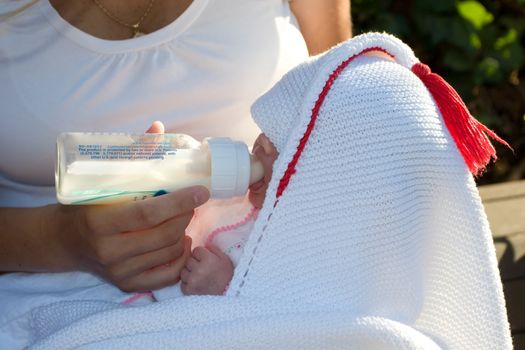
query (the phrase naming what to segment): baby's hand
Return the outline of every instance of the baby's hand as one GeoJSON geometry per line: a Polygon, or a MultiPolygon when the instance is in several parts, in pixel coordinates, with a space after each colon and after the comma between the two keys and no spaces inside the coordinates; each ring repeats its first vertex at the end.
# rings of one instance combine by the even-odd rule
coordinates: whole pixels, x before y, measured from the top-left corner
{"type": "Polygon", "coordinates": [[[181,286],[182,292],[186,295],[222,295],[230,282],[233,276],[234,267],[229,257],[218,248],[213,245],[208,247],[197,247],[193,250],[192,255],[187,261],[185,267],[182,271],[181,276],[181,286]]]}
{"type": "Polygon", "coordinates": [[[252,151],[255,157],[262,163],[264,171],[264,177],[259,181],[250,186],[249,199],[252,204],[257,208],[261,208],[263,203],[270,180],[272,175],[273,165],[278,156],[278,153],[272,142],[263,134],[260,134],[254,143],[252,151]]]}

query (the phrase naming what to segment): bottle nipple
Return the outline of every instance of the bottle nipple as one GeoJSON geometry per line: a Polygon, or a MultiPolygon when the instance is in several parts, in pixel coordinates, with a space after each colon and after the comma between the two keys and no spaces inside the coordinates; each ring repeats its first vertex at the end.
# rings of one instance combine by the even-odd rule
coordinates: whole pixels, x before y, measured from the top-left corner
{"type": "Polygon", "coordinates": [[[263,178],[264,174],[264,169],[262,164],[259,159],[257,159],[254,155],[250,154],[250,177],[249,184],[251,185],[259,181],[263,178]]]}

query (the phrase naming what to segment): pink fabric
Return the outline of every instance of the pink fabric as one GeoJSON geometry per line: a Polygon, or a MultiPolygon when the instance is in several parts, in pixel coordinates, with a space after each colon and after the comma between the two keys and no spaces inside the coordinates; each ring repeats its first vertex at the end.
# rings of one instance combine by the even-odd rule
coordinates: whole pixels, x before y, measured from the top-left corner
{"type": "Polygon", "coordinates": [[[146,292],[136,293],[130,297],[126,299],[122,302],[122,304],[127,305],[131,304],[140,299],[144,297],[153,297],[153,293],[150,291],[146,292]]]}
{"type": "Polygon", "coordinates": [[[248,222],[256,217],[259,211],[260,210],[252,206],[252,208],[246,216],[240,221],[236,223],[219,227],[214,230],[209,234],[207,239],[206,242],[206,246],[207,246],[219,235],[236,229],[248,223],[248,222]]]}

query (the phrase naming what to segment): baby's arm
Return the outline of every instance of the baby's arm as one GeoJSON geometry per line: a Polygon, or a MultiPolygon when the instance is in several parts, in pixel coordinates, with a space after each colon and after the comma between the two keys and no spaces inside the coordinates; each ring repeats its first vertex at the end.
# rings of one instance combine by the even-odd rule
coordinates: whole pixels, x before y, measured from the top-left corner
{"type": "Polygon", "coordinates": [[[187,261],[184,269],[181,274],[181,286],[182,292],[186,295],[222,295],[233,277],[233,273],[234,269],[233,264],[228,256],[215,246],[197,247],[193,250],[192,255],[187,261]]]}

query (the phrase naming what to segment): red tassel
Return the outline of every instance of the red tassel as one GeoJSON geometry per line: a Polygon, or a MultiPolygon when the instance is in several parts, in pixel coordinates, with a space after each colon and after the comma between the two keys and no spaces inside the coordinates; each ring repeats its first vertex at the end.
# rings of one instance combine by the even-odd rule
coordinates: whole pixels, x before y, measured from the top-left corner
{"type": "Polygon", "coordinates": [[[416,63],[412,68],[413,73],[420,78],[432,95],[443,117],[445,124],[463,157],[469,169],[474,176],[480,175],[484,171],[487,164],[493,159],[497,159],[495,150],[487,135],[504,145],[510,148],[509,144],[502,139],[484,125],[475,119],[470,113],[458,93],[440,76],[431,72],[430,68],[426,65],[421,63],[416,63]]]}

